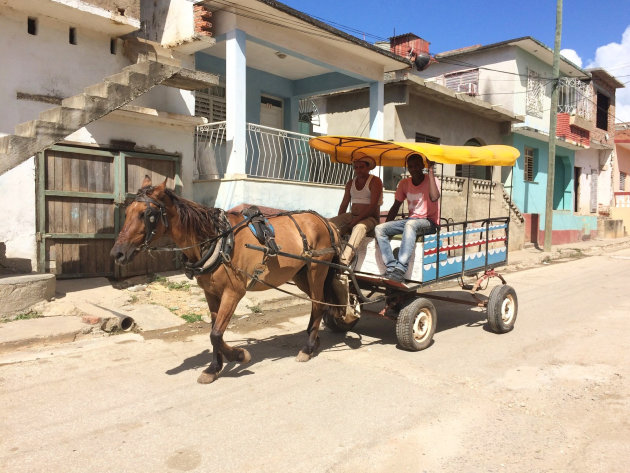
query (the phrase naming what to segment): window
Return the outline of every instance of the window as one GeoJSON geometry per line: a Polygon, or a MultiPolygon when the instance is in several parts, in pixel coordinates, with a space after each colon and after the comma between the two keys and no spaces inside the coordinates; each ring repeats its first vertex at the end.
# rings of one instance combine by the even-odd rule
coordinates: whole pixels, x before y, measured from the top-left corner
{"type": "Polygon", "coordinates": [[[27,30],[28,34],[33,35],[37,35],[37,19],[32,17],[28,17],[27,24],[27,30]]]}
{"type": "Polygon", "coordinates": [[[204,90],[199,90],[195,92],[195,115],[205,117],[211,122],[226,121],[226,110],[225,87],[219,86],[215,86],[204,90]]]}
{"type": "Polygon", "coordinates": [[[77,44],[77,40],[76,29],[75,27],[70,27],[69,30],[69,43],[73,45],[75,45],[77,44]]]}
{"type": "MultiPolygon", "coordinates": [[[[485,180],[492,181],[492,166],[466,165],[457,164],[455,171],[455,176],[476,179],[481,180],[485,180]]],[[[465,146],[482,146],[482,143],[478,140],[474,138],[468,140],[465,144],[465,146]]]]}
{"type": "Polygon", "coordinates": [[[420,133],[416,133],[415,138],[415,142],[429,143],[434,144],[440,144],[440,138],[420,133]]]}
{"type": "Polygon", "coordinates": [[[625,191],[626,189],[625,190],[626,173],[624,172],[620,172],[620,179],[619,190],[621,191],[625,191]]]}
{"type": "Polygon", "coordinates": [[[527,182],[534,182],[536,173],[536,151],[532,148],[525,147],[524,152],[524,180],[527,182]]]}
{"type": "Polygon", "coordinates": [[[609,113],[610,101],[609,97],[603,94],[598,92],[597,95],[597,103],[596,124],[597,128],[604,130],[608,130],[608,117],[609,113]]]}
{"type": "Polygon", "coordinates": [[[113,56],[114,55],[116,54],[117,46],[117,42],[115,38],[111,38],[110,41],[110,52],[113,56]]]}
{"type": "Polygon", "coordinates": [[[533,70],[528,70],[527,96],[526,97],[526,113],[531,116],[539,118],[543,118],[543,108],[544,86],[539,74],[533,70]]]}
{"type": "Polygon", "coordinates": [[[444,75],[444,81],[446,87],[457,92],[461,92],[473,96],[478,95],[479,79],[479,69],[473,69],[444,75]]]}

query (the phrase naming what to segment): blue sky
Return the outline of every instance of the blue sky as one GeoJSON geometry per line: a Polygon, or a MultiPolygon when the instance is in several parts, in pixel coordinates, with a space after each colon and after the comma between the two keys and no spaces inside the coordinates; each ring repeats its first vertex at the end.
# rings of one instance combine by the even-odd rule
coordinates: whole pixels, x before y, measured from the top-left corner
{"type": "MultiPolygon", "coordinates": [[[[430,50],[431,54],[478,44],[484,45],[524,36],[532,36],[553,49],[555,36],[556,0],[535,0],[523,1],[499,0],[466,1],[462,0],[415,1],[389,0],[280,0],[288,5],[370,42],[385,40],[394,34],[413,33],[431,43],[430,50]]],[[[561,49],[567,58],[583,68],[602,67],[626,85],[626,89],[617,89],[617,122],[630,122],[630,0],[563,0],[561,49]]]]}

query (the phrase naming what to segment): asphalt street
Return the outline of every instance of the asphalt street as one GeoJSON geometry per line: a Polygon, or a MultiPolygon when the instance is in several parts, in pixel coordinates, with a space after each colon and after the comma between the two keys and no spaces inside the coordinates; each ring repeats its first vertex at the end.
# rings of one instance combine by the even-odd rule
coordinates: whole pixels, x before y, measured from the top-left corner
{"type": "Polygon", "coordinates": [[[630,454],[630,425],[627,419],[630,395],[630,299],[627,295],[627,276],[630,271],[630,249],[526,270],[506,276],[518,294],[519,310],[515,330],[501,336],[488,331],[482,309],[436,301],[439,322],[432,346],[415,354],[397,348],[393,322],[367,316],[347,335],[322,330],[320,354],[306,364],[293,361],[304,340],[308,315],[302,312],[256,329],[227,332],[227,342],[247,347],[253,358],[248,365],[229,364],[215,384],[198,385],[195,378],[211,359],[208,334],[181,339],[144,339],[135,333],[25,351],[0,359],[0,399],[3,413],[0,428],[0,470],[10,472],[261,472],[298,471],[321,472],[518,472],[529,471],[572,472],[625,472],[630,454]]]}

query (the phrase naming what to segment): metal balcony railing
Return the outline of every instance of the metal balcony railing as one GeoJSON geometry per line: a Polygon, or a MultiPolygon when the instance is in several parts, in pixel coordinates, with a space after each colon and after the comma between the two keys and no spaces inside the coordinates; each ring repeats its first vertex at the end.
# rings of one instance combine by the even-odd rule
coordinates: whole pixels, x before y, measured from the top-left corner
{"type": "Polygon", "coordinates": [[[592,117],[593,101],[592,97],[593,93],[592,89],[592,85],[575,78],[562,77],[559,82],[558,113],[566,113],[578,116],[590,121],[592,117]]]}
{"type": "MultiPolygon", "coordinates": [[[[308,143],[311,136],[249,123],[246,130],[247,136],[245,157],[245,170],[249,177],[322,184],[343,185],[352,177],[352,168],[348,165],[331,162],[327,155],[310,147],[308,143]]],[[[219,179],[225,176],[227,165],[226,121],[198,126],[195,135],[195,147],[196,179],[219,179]]]]}

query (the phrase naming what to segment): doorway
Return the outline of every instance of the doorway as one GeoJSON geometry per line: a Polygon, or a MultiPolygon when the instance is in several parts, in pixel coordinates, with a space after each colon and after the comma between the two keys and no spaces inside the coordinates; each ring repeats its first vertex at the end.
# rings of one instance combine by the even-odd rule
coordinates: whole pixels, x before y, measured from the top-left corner
{"type": "Polygon", "coordinates": [[[579,213],[580,187],[580,179],[582,168],[580,167],[574,167],[574,185],[573,208],[574,212],[579,213]]]}

